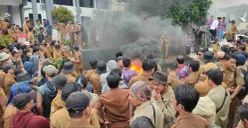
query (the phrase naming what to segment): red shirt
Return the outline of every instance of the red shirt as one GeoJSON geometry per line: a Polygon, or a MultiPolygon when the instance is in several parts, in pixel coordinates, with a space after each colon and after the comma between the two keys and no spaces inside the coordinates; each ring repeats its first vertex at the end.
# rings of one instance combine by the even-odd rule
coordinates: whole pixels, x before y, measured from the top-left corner
{"type": "Polygon", "coordinates": [[[16,38],[17,42],[23,44],[27,41],[28,41],[28,35],[25,33],[19,33],[17,34],[15,40],[16,38]]]}

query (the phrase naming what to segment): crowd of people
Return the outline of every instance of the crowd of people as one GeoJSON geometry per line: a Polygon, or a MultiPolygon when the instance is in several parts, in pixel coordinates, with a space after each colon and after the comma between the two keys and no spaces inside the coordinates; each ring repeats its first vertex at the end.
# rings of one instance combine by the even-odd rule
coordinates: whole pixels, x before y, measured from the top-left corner
{"type": "MultiPolygon", "coordinates": [[[[213,46],[213,52],[208,50],[208,48],[203,48],[197,51],[197,57],[186,62],[185,56],[178,56],[173,60],[166,61],[164,68],[157,64],[152,55],[147,56],[143,58],[139,58],[142,63],[142,72],[131,70],[132,63],[132,59],[125,56],[120,52],[116,54],[116,60],[111,60],[106,62],[92,58],[89,63],[92,69],[86,70],[83,61],[83,57],[78,46],[69,47],[64,45],[62,42],[65,37],[66,31],[64,24],[56,22],[56,25],[60,26],[60,37],[59,41],[54,41],[50,35],[49,21],[46,24],[46,30],[40,23],[39,19],[34,28],[30,24],[29,18],[25,18],[25,22],[22,27],[18,28],[19,32],[13,36],[14,42],[5,47],[1,47],[0,58],[0,127],[7,128],[105,128],[206,128],[248,128],[248,77],[247,73],[248,41],[241,42],[237,40],[233,47],[225,46],[219,46],[217,37],[213,46]],[[57,60],[62,57],[61,68],[51,60],[57,60]],[[33,34],[34,30],[39,33],[37,35],[33,34]]],[[[3,26],[8,23],[7,20],[0,21],[2,33],[5,29],[3,26]]]]}

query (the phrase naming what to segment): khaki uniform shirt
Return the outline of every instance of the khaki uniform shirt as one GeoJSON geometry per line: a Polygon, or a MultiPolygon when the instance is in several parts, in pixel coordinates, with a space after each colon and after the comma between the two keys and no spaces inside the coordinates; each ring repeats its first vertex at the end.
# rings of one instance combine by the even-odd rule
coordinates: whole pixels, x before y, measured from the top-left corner
{"type": "Polygon", "coordinates": [[[16,82],[13,76],[11,75],[9,75],[7,74],[4,81],[5,92],[7,97],[11,96],[10,95],[10,88],[13,84],[17,83],[16,82]]]}
{"type": "MultiPolygon", "coordinates": [[[[6,76],[5,71],[4,73],[1,69],[0,72],[0,81],[4,81],[6,76]]],[[[2,87],[4,89],[5,88],[4,83],[5,82],[0,82],[0,87],[2,87]]]]}
{"type": "Polygon", "coordinates": [[[95,69],[91,69],[87,72],[86,77],[88,80],[88,81],[92,81],[90,79],[92,75],[96,73],[96,70],[95,69]]]}
{"type": "Polygon", "coordinates": [[[12,124],[14,116],[15,116],[18,111],[13,105],[9,104],[6,108],[3,116],[4,126],[4,128],[12,128],[12,124]]]}
{"type": "Polygon", "coordinates": [[[62,97],[62,91],[58,91],[57,95],[56,96],[53,100],[51,106],[51,112],[50,116],[51,118],[52,114],[61,109],[66,107],[66,103],[62,100],[61,95],[62,97]]]}
{"type": "Polygon", "coordinates": [[[60,50],[54,50],[53,54],[53,58],[56,59],[63,57],[62,56],[62,51],[60,50]]]}
{"type": "Polygon", "coordinates": [[[223,81],[227,86],[227,88],[231,88],[232,87],[236,88],[237,86],[241,86],[244,85],[244,75],[241,71],[239,67],[237,67],[236,80],[236,86],[235,86],[234,79],[234,69],[232,70],[226,70],[222,67],[220,67],[220,69],[223,73],[223,81]]]}
{"type": "Polygon", "coordinates": [[[211,100],[209,96],[203,96],[205,97],[200,97],[198,102],[192,113],[200,116],[206,119],[207,122],[209,126],[214,126],[215,124],[216,108],[215,103],[211,100]]]}
{"type": "Polygon", "coordinates": [[[87,122],[88,121],[76,121],[70,120],[72,121],[69,121],[65,128],[96,128],[94,127],[87,122]]]}
{"type": "Polygon", "coordinates": [[[150,101],[147,101],[143,103],[135,109],[134,114],[131,120],[130,124],[137,118],[143,116],[145,116],[149,118],[152,122],[155,127],[156,128],[163,128],[164,126],[164,119],[162,110],[155,104],[150,101]],[[154,109],[155,111],[156,119],[153,114],[154,113],[154,109]],[[153,108],[151,104],[153,104],[154,108],[153,110],[153,108]]]}
{"type": "Polygon", "coordinates": [[[213,50],[214,56],[217,56],[217,52],[221,49],[220,48],[218,44],[215,44],[211,47],[213,47],[213,50]]]}
{"type": "Polygon", "coordinates": [[[211,89],[212,88],[208,85],[207,81],[198,81],[200,82],[196,83],[194,87],[196,90],[200,95],[201,96],[206,96],[211,89]]]}
{"type": "Polygon", "coordinates": [[[204,62],[198,57],[196,58],[194,58],[194,60],[199,62],[201,64],[199,65],[204,65],[204,62]]]}
{"type": "MultiPolygon", "coordinates": [[[[69,122],[71,118],[70,117],[68,112],[66,108],[63,108],[57,111],[51,116],[50,120],[50,124],[51,128],[65,128],[69,122]]],[[[100,125],[97,118],[96,112],[92,109],[91,111],[91,115],[89,119],[87,121],[95,128],[100,128],[100,125]]]]}
{"type": "Polygon", "coordinates": [[[142,81],[149,83],[149,82],[148,78],[151,77],[151,76],[143,74],[139,75],[137,75],[131,78],[128,84],[129,89],[132,85],[133,84],[134,84],[135,82],[142,81]]]}
{"type": "Polygon", "coordinates": [[[31,45],[34,45],[35,41],[34,33],[32,32],[28,32],[28,39],[31,45]]]}
{"type": "Polygon", "coordinates": [[[175,97],[174,92],[170,86],[168,87],[168,91],[162,95],[162,97],[156,102],[159,107],[162,111],[164,115],[165,128],[169,128],[174,124],[176,120],[174,119],[176,119],[175,115],[176,113],[174,109],[174,104],[175,100],[174,102],[175,97]]]}
{"type": "Polygon", "coordinates": [[[204,80],[206,80],[206,76],[202,74],[201,74],[198,72],[192,72],[189,74],[190,75],[186,77],[184,81],[184,84],[187,85],[193,85],[195,82],[195,85],[198,81],[206,81],[204,80]],[[197,78],[198,80],[197,82],[197,78]],[[199,80],[198,78],[199,77],[199,80]]]}
{"type": "MultiPolygon", "coordinates": [[[[231,98],[229,92],[227,92],[228,94],[228,96],[227,96],[224,104],[220,111],[216,114],[216,115],[215,122],[216,120],[215,124],[223,128],[226,128],[227,127],[228,119],[229,109],[231,101],[231,98]]],[[[218,110],[221,106],[224,101],[225,93],[225,88],[222,87],[224,86],[218,86],[220,87],[213,88],[209,91],[208,95],[213,102],[214,102],[216,106],[216,110],[218,110]]]]}
{"type": "Polygon", "coordinates": [[[79,52],[75,52],[75,59],[79,58],[78,59],[81,61],[78,63],[76,63],[76,72],[78,70],[82,70],[84,66],[83,65],[82,54],[79,52]]]}
{"type": "Polygon", "coordinates": [[[89,82],[92,83],[92,84],[94,88],[94,93],[100,95],[101,94],[102,84],[101,86],[100,75],[96,73],[92,75],[89,82]]]}
{"type": "Polygon", "coordinates": [[[177,117],[177,121],[176,122],[171,128],[208,128],[207,122],[206,121],[203,117],[196,115],[195,115],[192,113],[185,113],[184,115],[180,115],[177,117]]]}
{"type": "Polygon", "coordinates": [[[1,99],[0,104],[2,107],[3,108],[5,108],[8,100],[8,98],[5,93],[3,89],[0,87],[0,95],[1,99]]]}
{"type": "Polygon", "coordinates": [[[67,83],[74,82],[75,82],[76,78],[73,76],[71,75],[73,74],[64,74],[67,78],[67,83]]]}
{"type": "Polygon", "coordinates": [[[173,91],[177,86],[184,84],[183,83],[181,80],[176,77],[176,75],[169,75],[168,78],[168,84],[172,87],[173,91]]]}

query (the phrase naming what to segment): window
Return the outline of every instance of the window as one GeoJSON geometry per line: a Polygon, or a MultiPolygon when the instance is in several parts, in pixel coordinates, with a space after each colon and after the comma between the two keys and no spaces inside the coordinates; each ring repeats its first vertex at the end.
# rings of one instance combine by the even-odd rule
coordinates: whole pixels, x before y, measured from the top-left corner
{"type": "Polygon", "coordinates": [[[54,0],[54,4],[63,5],[73,6],[73,0],[54,0]]]}
{"type": "MultiPolygon", "coordinates": [[[[40,0],[36,0],[38,4],[39,2],[40,4],[40,0]]],[[[32,0],[28,0],[28,2],[32,2],[32,0]]]]}
{"type": "Polygon", "coordinates": [[[80,7],[85,7],[94,8],[94,0],[79,0],[80,7]]]}
{"type": "Polygon", "coordinates": [[[109,0],[96,0],[97,2],[97,8],[100,9],[108,9],[109,0]]]}

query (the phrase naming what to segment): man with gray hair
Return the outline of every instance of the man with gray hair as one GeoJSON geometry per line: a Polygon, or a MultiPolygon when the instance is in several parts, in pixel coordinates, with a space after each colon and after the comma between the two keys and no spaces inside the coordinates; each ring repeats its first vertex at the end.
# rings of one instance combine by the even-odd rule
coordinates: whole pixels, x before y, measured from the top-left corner
{"type": "Polygon", "coordinates": [[[156,128],[163,128],[164,126],[164,119],[162,111],[155,103],[153,103],[150,101],[152,96],[152,88],[146,82],[142,81],[138,81],[133,84],[132,85],[129,92],[129,98],[128,98],[133,107],[136,107],[135,111],[130,123],[132,123],[135,119],[139,117],[144,116],[148,117],[156,128]]]}

